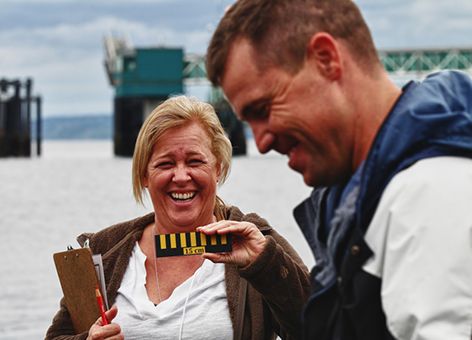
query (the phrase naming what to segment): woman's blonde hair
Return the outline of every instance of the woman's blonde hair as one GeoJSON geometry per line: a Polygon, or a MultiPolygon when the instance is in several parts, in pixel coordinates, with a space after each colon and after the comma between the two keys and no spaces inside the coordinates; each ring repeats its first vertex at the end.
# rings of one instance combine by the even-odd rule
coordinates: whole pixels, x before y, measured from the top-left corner
{"type": "MultiPolygon", "coordinates": [[[[138,203],[143,204],[143,194],[145,191],[143,181],[146,175],[147,167],[155,145],[164,133],[170,129],[183,126],[196,121],[206,132],[210,140],[211,150],[216,159],[217,165],[219,164],[220,168],[219,184],[222,184],[228,176],[231,164],[232,148],[231,144],[224,131],[213,107],[209,104],[198,100],[198,99],[181,95],[169,98],[156,107],[146,119],[141,128],[136,141],[133,158],[132,171],[133,193],[135,198],[138,203]]],[[[218,220],[223,219],[224,203],[217,195],[215,206],[215,214],[218,220]]]]}

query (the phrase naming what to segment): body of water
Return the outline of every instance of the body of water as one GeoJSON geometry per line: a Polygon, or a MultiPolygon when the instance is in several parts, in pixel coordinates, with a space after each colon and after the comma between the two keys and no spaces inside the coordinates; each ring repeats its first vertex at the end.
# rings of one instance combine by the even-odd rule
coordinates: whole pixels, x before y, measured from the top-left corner
{"type": "MultiPolygon", "coordinates": [[[[111,141],[50,141],[43,144],[43,155],[39,158],[14,158],[0,159],[0,225],[1,235],[0,258],[0,339],[42,339],[57,309],[62,293],[53,260],[53,253],[63,251],[70,244],[77,248],[76,237],[79,233],[97,231],[109,225],[142,215],[152,210],[150,201],[146,207],[138,206],[132,197],[131,178],[131,158],[113,157],[111,141]]],[[[292,216],[292,208],[310,193],[310,189],[303,184],[302,177],[288,168],[286,158],[274,153],[264,156],[258,154],[253,144],[249,146],[249,156],[234,158],[230,177],[219,189],[219,194],[227,204],[237,205],[245,212],[255,212],[264,217],[297,249],[309,268],[314,262],[307,245],[292,216]]]]}

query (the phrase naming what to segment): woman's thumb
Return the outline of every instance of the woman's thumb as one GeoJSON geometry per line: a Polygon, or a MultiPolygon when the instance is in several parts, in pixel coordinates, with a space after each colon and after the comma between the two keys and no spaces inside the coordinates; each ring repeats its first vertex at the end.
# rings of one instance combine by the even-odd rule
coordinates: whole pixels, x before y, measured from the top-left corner
{"type": "Polygon", "coordinates": [[[105,312],[106,317],[109,322],[111,322],[116,316],[118,312],[118,309],[116,305],[113,305],[109,310],[105,312]]]}

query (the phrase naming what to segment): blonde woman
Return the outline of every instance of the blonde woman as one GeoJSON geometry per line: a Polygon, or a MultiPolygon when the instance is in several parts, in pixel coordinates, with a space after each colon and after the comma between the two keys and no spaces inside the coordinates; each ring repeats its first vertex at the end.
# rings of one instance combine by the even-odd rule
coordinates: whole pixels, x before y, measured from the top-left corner
{"type": "Polygon", "coordinates": [[[133,189],[136,200],[142,204],[145,191],[149,194],[154,211],[146,216],[112,226],[94,234],[84,234],[78,237],[79,244],[89,238],[92,251],[103,255],[108,297],[113,306],[106,314],[110,324],[104,326],[99,318],[87,333],[75,335],[66,307],[63,303],[47,333],[46,339],[271,339],[278,335],[284,339],[294,339],[299,337],[301,309],[309,292],[309,275],[306,267],[291,246],[263,219],[254,214],[243,214],[238,208],[225,205],[217,195],[217,186],[225,181],[229,171],[231,159],[231,145],[211,105],[183,96],[168,99],[156,108],[143,124],[137,140],[133,160],[133,189]],[[233,234],[233,249],[228,253],[187,256],[156,257],[154,239],[157,234],[189,232],[197,230],[207,234],[233,234]]]}

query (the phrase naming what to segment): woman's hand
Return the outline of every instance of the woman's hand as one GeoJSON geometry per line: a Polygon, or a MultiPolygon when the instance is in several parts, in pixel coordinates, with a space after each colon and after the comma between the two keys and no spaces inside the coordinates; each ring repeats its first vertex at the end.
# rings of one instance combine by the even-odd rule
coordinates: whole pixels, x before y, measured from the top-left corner
{"type": "MultiPolygon", "coordinates": [[[[103,325],[101,317],[99,317],[95,323],[91,327],[88,334],[87,340],[100,340],[104,339],[111,340],[124,340],[124,336],[119,325],[115,323],[111,323],[107,325],[103,325]]],[[[111,322],[116,316],[118,311],[116,306],[114,305],[109,310],[105,312],[106,318],[111,322]]]]}
{"type": "Polygon", "coordinates": [[[254,261],[264,249],[266,242],[266,238],[253,223],[223,220],[202,227],[198,227],[197,230],[207,235],[218,234],[226,234],[231,233],[233,236],[233,240],[232,251],[227,253],[205,253],[201,256],[216,263],[232,263],[237,265],[240,267],[245,267],[254,261]]]}

